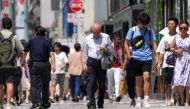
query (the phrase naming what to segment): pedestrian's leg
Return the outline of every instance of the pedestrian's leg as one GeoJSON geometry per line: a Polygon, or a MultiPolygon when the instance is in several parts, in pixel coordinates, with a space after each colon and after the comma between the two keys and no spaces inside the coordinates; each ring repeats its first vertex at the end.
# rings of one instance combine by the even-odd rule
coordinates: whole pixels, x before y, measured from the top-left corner
{"type": "Polygon", "coordinates": [[[186,91],[186,106],[189,106],[190,104],[189,105],[190,101],[190,86],[186,86],[185,90],[186,88],[185,93],[186,91]]]}
{"type": "Polygon", "coordinates": [[[180,103],[181,106],[184,106],[185,104],[185,98],[184,93],[185,87],[183,86],[177,86],[177,91],[180,97],[181,102],[180,103]]]}
{"type": "Polygon", "coordinates": [[[143,80],[142,76],[136,76],[135,79],[135,86],[137,97],[137,107],[141,107],[141,103],[142,91],[142,86],[143,80]]]}
{"type": "MultiPolygon", "coordinates": [[[[88,66],[87,73],[87,94],[89,98],[90,103],[89,101],[88,106],[88,107],[91,106],[96,106],[95,100],[95,96],[96,84],[96,71],[94,67],[92,66],[88,66]]],[[[89,61],[91,61],[90,59],[89,61]]]]}
{"type": "Polygon", "coordinates": [[[76,76],[75,81],[75,87],[74,91],[75,89],[74,94],[75,98],[76,96],[76,100],[78,103],[79,99],[78,99],[80,88],[81,76],[76,76]]]}
{"type": "Polygon", "coordinates": [[[98,73],[97,78],[99,86],[98,102],[99,103],[97,103],[99,108],[103,108],[104,102],[105,91],[106,87],[105,86],[106,74],[106,70],[102,70],[100,67],[98,73]]]}
{"type": "Polygon", "coordinates": [[[3,102],[2,103],[3,97],[4,90],[3,89],[4,85],[0,85],[0,106],[1,106],[3,102]]]}
{"type": "Polygon", "coordinates": [[[119,85],[121,78],[121,74],[120,70],[121,72],[120,68],[114,68],[114,73],[115,87],[115,91],[116,97],[117,97],[121,96],[119,94],[119,85]]]}
{"type": "Polygon", "coordinates": [[[69,80],[70,78],[65,76],[64,83],[64,84],[63,88],[64,86],[63,90],[63,94],[64,98],[68,98],[66,97],[68,92],[69,92],[69,84],[70,84],[69,80]]]}
{"type": "Polygon", "coordinates": [[[114,73],[112,69],[113,68],[109,69],[108,68],[107,73],[108,87],[107,86],[108,90],[109,99],[113,99],[113,94],[114,80],[114,73]]]}
{"type": "Polygon", "coordinates": [[[54,100],[55,98],[55,82],[54,81],[50,81],[50,99],[54,100]]]}
{"type": "MultiPolygon", "coordinates": [[[[144,72],[143,76],[144,84],[144,96],[149,96],[150,94],[150,73],[148,72],[144,72]]],[[[141,86],[142,86],[142,85],[141,84],[141,86]]],[[[142,96],[142,95],[141,94],[141,96],[142,96]]]]}
{"type": "Polygon", "coordinates": [[[75,96],[75,84],[76,76],[72,75],[70,79],[71,79],[71,94],[74,99],[75,96]]]}
{"type": "Polygon", "coordinates": [[[10,105],[11,101],[12,96],[13,98],[14,88],[13,83],[6,83],[7,89],[7,104],[10,105]]]}

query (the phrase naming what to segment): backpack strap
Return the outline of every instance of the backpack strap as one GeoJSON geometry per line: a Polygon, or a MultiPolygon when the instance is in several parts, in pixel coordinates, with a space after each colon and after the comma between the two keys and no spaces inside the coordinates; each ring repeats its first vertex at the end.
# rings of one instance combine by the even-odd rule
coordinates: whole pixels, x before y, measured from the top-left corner
{"type": "Polygon", "coordinates": [[[136,28],[136,26],[133,26],[132,29],[132,35],[131,39],[132,41],[136,28]]]}
{"type": "MultiPolygon", "coordinates": [[[[12,40],[15,35],[13,32],[9,37],[9,38],[7,39],[12,40]]],[[[1,32],[0,33],[0,40],[4,39],[4,38],[1,32]]]]}
{"type": "Polygon", "coordinates": [[[11,40],[12,40],[15,35],[13,32],[8,39],[11,40]]]}
{"type": "Polygon", "coordinates": [[[4,39],[3,38],[3,36],[1,32],[0,33],[0,40],[4,39]]]}

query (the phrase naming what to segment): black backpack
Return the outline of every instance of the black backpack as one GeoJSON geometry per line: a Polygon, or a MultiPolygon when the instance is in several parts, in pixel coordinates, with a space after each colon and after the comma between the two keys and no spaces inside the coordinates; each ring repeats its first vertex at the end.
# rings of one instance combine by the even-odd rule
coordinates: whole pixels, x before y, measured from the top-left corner
{"type": "Polygon", "coordinates": [[[3,64],[5,64],[11,61],[13,57],[12,53],[13,55],[13,53],[14,47],[13,49],[13,44],[12,40],[15,35],[14,33],[9,36],[9,38],[4,38],[1,32],[0,33],[0,65],[3,64]]]}

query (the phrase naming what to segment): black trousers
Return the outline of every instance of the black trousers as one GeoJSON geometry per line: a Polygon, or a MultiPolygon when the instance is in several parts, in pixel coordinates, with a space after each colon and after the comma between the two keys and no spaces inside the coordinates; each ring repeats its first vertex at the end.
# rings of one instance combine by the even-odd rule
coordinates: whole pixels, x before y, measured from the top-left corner
{"type": "Polygon", "coordinates": [[[127,65],[127,70],[126,68],[127,72],[127,79],[128,93],[130,98],[133,99],[134,99],[136,95],[135,86],[135,74],[133,70],[131,69],[132,67],[130,66],[132,66],[129,60],[129,63],[127,65]]]}
{"type": "Polygon", "coordinates": [[[51,69],[50,64],[49,62],[31,62],[29,66],[30,70],[30,77],[31,89],[30,94],[31,92],[32,102],[34,104],[44,104],[48,103],[49,99],[49,86],[50,78],[51,72],[50,74],[51,69]],[[41,96],[42,94],[42,98],[41,96]]]}
{"type": "Polygon", "coordinates": [[[87,92],[90,102],[90,103],[94,104],[95,102],[95,92],[97,87],[96,87],[98,83],[99,94],[98,97],[98,106],[103,106],[104,102],[105,91],[106,87],[105,86],[106,74],[106,70],[103,70],[101,66],[101,61],[99,60],[94,59],[90,58],[88,58],[87,63],[87,68],[88,66],[87,73],[87,92]]]}
{"type": "Polygon", "coordinates": [[[18,93],[19,95],[18,91],[18,87],[20,83],[22,76],[22,71],[21,67],[17,67],[14,75],[14,98],[15,96],[17,101],[19,100],[19,96],[18,93]]]}

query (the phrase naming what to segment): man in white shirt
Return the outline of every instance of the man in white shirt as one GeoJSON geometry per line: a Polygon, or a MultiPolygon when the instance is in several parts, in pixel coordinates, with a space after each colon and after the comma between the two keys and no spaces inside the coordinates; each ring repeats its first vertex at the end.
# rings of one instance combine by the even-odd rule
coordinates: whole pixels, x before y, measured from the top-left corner
{"type": "Polygon", "coordinates": [[[176,36],[177,35],[176,28],[178,24],[178,19],[174,17],[172,17],[168,19],[168,23],[167,24],[169,31],[169,33],[165,35],[164,35],[159,44],[157,51],[157,53],[159,53],[158,65],[157,66],[158,70],[160,70],[161,66],[162,63],[162,74],[164,78],[164,82],[166,91],[165,91],[166,93],[167,105],[170,106],[172,105],[171,99],[171,95],[172,91],[171,85],[174,73],[174,66],[173,66],[166,64],[166,60],[168,56],[172,53],[170,49],[170,46],[172,42],[176,36]]]}
{"type": "Polygon", "coordinates": [[[84,52],[86,60],[87,70],[87,77],[88,75],[87,82],[87,93],[90,101],[89,101],[87,105],[88,109],[92,109],[91,108],[95,109],[96,107],[95,93],[96,89],[96,83],[98,83],[99,91],[98,100],[97,104],[99,109],[100,108],[103,108],[105,91],[106,87],[105,86],[106,72],[107,71],[102,69],[101,64],[102,52],[107,50],[105,46],[111,46],[111,41],[109,35],[105,34],[106,33],[101,33],[101,25],[98,23],[94,23],[91,27],[91,34],[86,37],[84,48],[84,52]]]}

